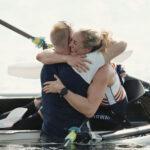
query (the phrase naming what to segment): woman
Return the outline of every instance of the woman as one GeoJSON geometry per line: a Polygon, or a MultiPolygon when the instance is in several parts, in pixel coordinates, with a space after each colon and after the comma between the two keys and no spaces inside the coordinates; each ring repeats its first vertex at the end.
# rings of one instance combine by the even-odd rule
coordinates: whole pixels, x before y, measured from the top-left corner
{"type": "MultiPolygon", "coordinates": [[[[92,80],[95,74],[100,67],[104,65],[104,63],[109,61],[109,57],[106,54],[111,51],[106,52],[106,50],[114,46],[116,49],[115,45],[115,42],[112,42],[108,35],[109,34],[105,32],[98,36],[96,32],[89,30],[82,30],[78,32],[77,32],[73,35],[71,43],[70,42],[71,51],[73,55],[77,54],[87,54],[87,60],[88,59],[93,62],[95,63],[91,64],[88,64],[89,69],[90,69],[87,73],[83,72],[78,72],[73,68],[75,72],[77,72],[88,84],[92,83],[92,80]],[[87,53],[92,51],[93,53],[88,54],[87,53]],[[97,52],[97,48],[100,51],[102,52],[97,52]]],[[[127,102],[126,95],[124,88],[121,86],[118,75],[115,73],[114,77],[115,79],[114,83],[111,85],[106,90],[105,96],[103,100],[100,104],[104,106],[99,107],[100,111],[98,110],[96,117],[94,120],[96,119],[101,120],[101,119],[108,120],[111,122],[111,127],[113,123],[115,128],[117,126],[119,127],[128,122],[126,118],[126,106],[127,102]],[[106,117],[107,114],[107,118],[102,117],[98,117],[98,115],[97,114],[99,114],[99,116],[104,116],[103,114],[104,112],[106,117]],[[103,111],[101,110],[106,110],[104,109],[107,108],[107,111],[103,111]],[[109,113],[105,113],[108,112],[108,111],[109,109],[109,113]]],[[[45,86],[42,90],[46,93],[58,93],[59,89],[57,88],[61,87],[65,87],[59,78],[56,75],[56,81],[45,82],[45,86]]],[[[77,108],[77,105],[74,106],[71,102],[70,105],[85,115],[86,115],[86,111],[83,111],[84,107],[81,109],[77,108]]],[[[72,100],[66,96],[66,100],[69,102],[72,100]]],[[[123,43],[125,44],[121,47],[125,49],[126,45],[127,44],[123,43]]],[[[98,107],[97,105],[97,107],[94,111],[94,113],[97,111],[98,107]]],[[[74,96],[73,92],[72,94],[72,98],[74,96]]],[[[90,117],[94,115],[92,113],[92,115],[90,117]]]]}

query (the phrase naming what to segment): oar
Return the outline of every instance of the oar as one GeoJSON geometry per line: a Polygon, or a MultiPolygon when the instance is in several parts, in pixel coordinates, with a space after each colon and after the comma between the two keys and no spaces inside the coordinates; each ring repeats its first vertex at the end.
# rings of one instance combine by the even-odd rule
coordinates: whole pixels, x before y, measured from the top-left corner
{"type": "Polygon", "coordinates": [[[63,147],[66,147],[75,141],[77,136],[77,132],[81,131],[79,130],[81,129],[77,127],[73,127],[69,129],[70,132],[69,133],[65,138],[65,143],[64,141],[63,147]]]}
{"type": "Polygon", "coordinates": [[[65,140],[63,144],[63,147],[66,147],[71,144],[74,143],[75,139],[76,141],[77,135],[81,130],[82,128],[88,120],[87,118],[83,123],[82,121],[82,125],[81,123],[80,127],[72,127],[69,129],[69,133],[65,138],[65,140]]]}
{"type": "Polygon", "coordinates": [[[21,119],[26,112],[27,110],[27,108],[18,107],[18,108],[13,109],[5,119],[0,120],[0,128],[7,128],[11,127],[17,122],[21,119]]]}
{"type": "Polygon", "coordinates": [[[44,39],[44,38],[35,37],[19,29],[15,27],[0,19],[0,24],[10,29],[11,30],[12,30],[17,33],[29,39],[31,39],[34,44],[39,48],[43,47],[41,48],[45,49],[50,48],[53,46],[51,44],[47,44],[44,39]]]}
{"type": "Polygon", "coordinates": [[[24,78],[29,79],[39,79],[40,77],[40,73],[43,65],[41,64],[43,63],[35,62],[27,62],[29,63],[25,62],[27,63],[22,63],[10,65],[8,67],[8,74],[12,76],[24,78]]]}
{"type": "MultiPolygon", "coordinates": [[[[18,77],[33,79],[39,79],[40,77],[40,72],[42,68],[42,64],[41,63],[37,63],[29,62],[28,63],[24,63],[20,64],[19,62],[19,64],[15,64],[8,66],[8,74],[13,76],[18,77]]],[[[131,50],[129,51],[124,52],[124,54],[120,57],[118,56],[117,60],[119,63],[119,59],[121,62],[126,60],[127,59],[131,56],[132,51],[131,50]]]]}
{"type": "Polygon", "coordinates": [[[81,141],[82,142],[76,142],[76,144],[89,145],[98,145],[103,141],[113,140],[122,138],[129,137],[137,135],[141,135],[146,134],[150,132],[150,125],[148,124],[149,125],[144,125],[139,127],[135,127],[126,129],[122,129],[117,131],[107,131],[103,133],[97,132],[92,132],[94,131],[88,132],[87,133],[91,138],[90,137],[89,141],[85,142],[85,143],[81,141]]]}

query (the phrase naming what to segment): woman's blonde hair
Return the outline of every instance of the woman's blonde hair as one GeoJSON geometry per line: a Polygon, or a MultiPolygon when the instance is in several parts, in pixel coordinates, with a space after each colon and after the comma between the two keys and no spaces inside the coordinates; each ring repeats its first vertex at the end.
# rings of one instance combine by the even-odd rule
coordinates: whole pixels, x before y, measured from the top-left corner
{"type": "Polygon", "coordinates": [[[79,31],[79,34],[80,32],[83,38],[83,44],[84,48],[91,48],[93,52],[94,51],[96,50],[101,51],[105,51],[106,53],[108,46],[112,40],[112,39],[109,32],[103,31],[99,34],[96,31],[88,29],[89,30],[83,30],[83,29],[79,31]]]}

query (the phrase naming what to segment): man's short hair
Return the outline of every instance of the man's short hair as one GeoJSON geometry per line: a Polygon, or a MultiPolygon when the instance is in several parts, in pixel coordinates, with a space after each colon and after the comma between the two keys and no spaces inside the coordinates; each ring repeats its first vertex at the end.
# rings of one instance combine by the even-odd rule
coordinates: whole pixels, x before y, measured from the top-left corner
{"type": "Polygon", "coordinates": [[[67,44],[68,40],[69,36],[68,38],[69,34],[68,33],[68,28],[64,22],[58,22],[58,23],[54,25],[52,30],[50,34],[50,37],[52,44],[55,46],[53,47],[64,48],[66,47],[68,43],[67,44]]]}

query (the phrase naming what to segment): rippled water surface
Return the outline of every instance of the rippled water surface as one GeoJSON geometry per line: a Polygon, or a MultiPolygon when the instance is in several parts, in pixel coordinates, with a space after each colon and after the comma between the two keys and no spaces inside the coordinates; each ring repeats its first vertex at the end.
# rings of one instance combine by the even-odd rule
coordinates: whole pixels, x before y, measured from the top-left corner
{"type": "Polygon", "coordinates": [[[40,143],[39,141],[35,141],[29,140],[31,141],[25,140],[27,141],[20,140],[14,141],[0,142],[0,150],[41,150],[39,149],[48,150],[64,150],[62,149],[71,150],[139,150],[149,150],[150,148],[150,135],[146,135],[148,136],[142,136],[129,139],[125,139],[117,140],[112,141],[102,142],[95,146],[77,145],[72,145],[67,147],[63,147],[62,143],[61,145],[60,145],[52,143],[53,144],[45,143],[40,143]]]}

